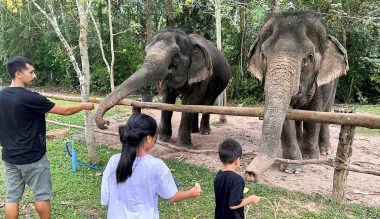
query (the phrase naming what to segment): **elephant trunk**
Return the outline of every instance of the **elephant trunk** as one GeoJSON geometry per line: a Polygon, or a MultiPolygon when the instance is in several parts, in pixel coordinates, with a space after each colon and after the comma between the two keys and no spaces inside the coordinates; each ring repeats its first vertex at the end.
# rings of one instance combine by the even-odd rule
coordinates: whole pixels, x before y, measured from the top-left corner
{"type": "Polygon", "coordinates": [[[165,78],[167,74],[167,70],[163,68],[158,65],[148,61],[145,61],[141,68],[133,74],[113,91],[104,98],[100,103],[95,115],[95,121],[98,128],[102,129],[106,129],[110,122],[103,118],[104,114],[112,107],[125,98],[129,95],[147,85],[155,81],[161,80],[165,78]]]}
{"type": "Polygon", "coordinates": [[[257,181],[257,176],[269,168],[275,161],[280,144],[280,140],[282,129],[287,111],[289,107],[292,95],[298,91],[299,83],[299,76],[300,70],[296,59],[290,58],[288,54],[283,56],[278,57],[271,62],[268,62],[268,69],[265,80],[264,92],[265,94],[265,108],[262,132],[262,137],[259,149],[258,150],[258,154],[252,161],[247,168],[245,174],[246,179],[250,181],[257,181]]]}

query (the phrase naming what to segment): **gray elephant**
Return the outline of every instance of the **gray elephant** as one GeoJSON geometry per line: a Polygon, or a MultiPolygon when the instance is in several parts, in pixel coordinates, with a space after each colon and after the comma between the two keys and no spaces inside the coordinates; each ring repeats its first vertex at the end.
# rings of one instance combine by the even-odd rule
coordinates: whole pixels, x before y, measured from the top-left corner
{"type": "MultiPolygon", "coordinates": [[[[331,153],[328,125],[308,122],[296,122],[292,120],[285,120],[286,111],[290,108],[317,111],[330,111],[334,102],[338,76],[345,75],[348,69],[347,53],[344,47],[333,37],[329,35],[321,22],[318,14],[306,12],[276,14],[269,16],[262,29],[260,34],[250,49],[248,70],[264,84],[265,107],[261,141],[257,155],[247,168],[245,176],[247,180],[255,181],[256,177],[272,165],[276,157],[281,139],[283,157],[287,159],[318,159],[320,153],[324,154],[331,153]]],[[[291,173],[296,173],[303,169],[298,165],[282,165],[282,170],[291,173]]]]}
{"type": "MultiPolygon", "coordinates": [[[[97,125],[100,129],[104,129],[109,122],[103,119],[105,112],[130,94],[146,85],[156,81],[160,81],[162,88],[162,102],[167,103],[174,104],[180,94],[183,105],[213,105],[217,97],[226,87],[231,76],[231,71],[230,66],[222,53],[204,38],[195,34],[187,35],[182,30],[163,29],[156,35],[146,49],[146,55],[145,60],[140,69],[136,72],[102,100],[96,112],[95,119],[97,125]]],[[[191,132],[200,132],[205,135],[210,133],[209,114],[203,114],[200,124],[200,130],[198,124],[198,114],[190,113],[182,113],[182,115],[177,139],[177,143],[183,145],[191,145],[191,132]]],[[[171,138],[172,132],[171,119],[172,115],[172,111],[162,111],[159,129],[159,136],[161,140],[167,141],[171,138]]]]}

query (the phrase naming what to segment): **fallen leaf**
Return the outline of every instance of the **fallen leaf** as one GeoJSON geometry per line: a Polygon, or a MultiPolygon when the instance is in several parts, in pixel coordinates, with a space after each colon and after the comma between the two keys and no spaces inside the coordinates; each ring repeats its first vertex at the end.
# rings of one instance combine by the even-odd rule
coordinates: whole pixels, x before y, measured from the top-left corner
{"type": "Polygon", "coordinates": [[[195,187],[201,190],[201,187],[199,183],[197,181],[195,184],[195,187]]]}
{"type": "Polygon", "coordinates": [[[245,187],[243,191],[244,194],[248,192],[249,190],[249,188],[245,187]]]}

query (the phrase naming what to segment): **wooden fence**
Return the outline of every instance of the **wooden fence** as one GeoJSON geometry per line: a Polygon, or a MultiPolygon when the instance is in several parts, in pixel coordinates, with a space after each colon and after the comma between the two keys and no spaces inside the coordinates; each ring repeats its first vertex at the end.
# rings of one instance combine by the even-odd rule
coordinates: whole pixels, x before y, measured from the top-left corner
{"type": "MultiPolygon", "coordinates": [[[[289,109],[285,118],[291,120],[312,122],[325,123],[341,125],[337,150],[335,159],[323,160],[290,160],[277,158],[275,162],[306,165],[309,164],[317,164],[328,165],[334,167],[333,188],[332,198],[338,201],[345,201],[348,171],[363,173],[380,176],[380,171],[376,170],[360,168],[349,162],[352,152],[352,145],[356,126],[374,129],[380,129],[380,116],[361,114],[340,113],[320,112],[300,110],[289,109]]],[[[209,106],[183,105],[179,105],[159,103],[151,103],[125,99],[120,101],[119,105],[123,105],[132,106],[134,111],[139,111],[143,108],[157,109],[159,110],[185,112],[218,114],[238,116],[257,117],[262,117],[264,113],[264,108],[248,108],[209,106]]],[[[44,96],[55,99],[81,102],[81,97],[55,95],[57,94],[40,93],[44,96]]],[[[98,103],[102,100],[99,98],[90,98],[90,102],[98,103]]],[[[116,133],[103,131],[99,131],[106,134],[118,135],[116,133]]],[[[217,151],[208,150],[203,153],[217,153],[217,151]]],[[[174,149],[181,150],[187,150],[172,146],[168,146],[174,149]]],[[[71,126],[77,128],[81,127],[71,126]]],[[[58,123],[54,124],[63,125],[58,123]]]]}

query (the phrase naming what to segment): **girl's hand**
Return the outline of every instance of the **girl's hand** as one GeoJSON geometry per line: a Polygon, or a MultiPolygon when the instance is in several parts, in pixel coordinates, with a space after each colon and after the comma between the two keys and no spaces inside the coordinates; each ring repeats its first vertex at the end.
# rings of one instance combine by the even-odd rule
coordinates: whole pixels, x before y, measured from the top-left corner
{"type": "Polygon", "coordinates": [[[201,189],[197,187],[193,187],[193,188],[189,190],[191,195],[191,197],[197,197],[201,195],[202,191],[201,189]]]}

